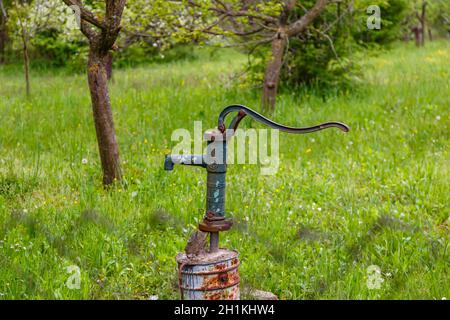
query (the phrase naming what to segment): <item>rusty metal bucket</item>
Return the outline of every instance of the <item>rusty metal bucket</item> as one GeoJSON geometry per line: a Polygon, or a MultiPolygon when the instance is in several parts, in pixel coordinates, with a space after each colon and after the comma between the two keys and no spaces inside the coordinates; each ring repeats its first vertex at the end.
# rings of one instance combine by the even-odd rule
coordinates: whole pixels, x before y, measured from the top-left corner
{"type": "Polygon", "coordinates": [[[181,298],[187,300],[240,300],[240,294],[239,285],[240,279],[238,268],[240,263],[238,257],[238,252],[220,248],[217,252],[209,253],[192,258],[188,258],[185,253],[179,253],[176,258],[178,264],[179,276],[179,285],[181,293],[181,298]]]}

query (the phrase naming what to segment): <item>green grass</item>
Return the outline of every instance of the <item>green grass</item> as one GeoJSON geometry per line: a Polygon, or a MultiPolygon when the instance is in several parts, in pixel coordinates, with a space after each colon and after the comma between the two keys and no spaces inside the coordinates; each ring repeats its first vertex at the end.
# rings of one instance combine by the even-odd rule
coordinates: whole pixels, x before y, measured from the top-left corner
{"type": "MultiPolygon", "coordinates": [[[[450,106],[449,93],[450,48],[448,42],[434,42],[421,49],[403,45],[364,62],[364,81],[357,90],[324,100],[308,91],[281,95],[273,119],[291,125],[310,125],[329,120],[341,120],[353,128],[347,135],[333,129],[302,136],[280,134],[280,169],[276,176],[260,176],[258,166],[233,165],[229,167],[226,211],[235,219],[235,228],[222,235],[222,245],[240,251],[242,287],[272,291],[282,299],[441,299],[450,296],[449,257],[449,216],[450,174],[449,141],[450,106]],[[367,289],[367,268],[372,265],[380,266],[384,280],[380,289],[367,289]]],[[[258,109],[259,96],[250,90],[233,85],[232,73],[239,71],[246,58],[230,52],[206,61],[182,62],[117,71],[110,89],[125,178],[124,183],[109,190],[102,189],[100,168],[85,75],[32,72],[32,97],[25,98],[21,71],[0,70],[0,299],[146,299],[150,295],[158,295],[160,299],[178,299],[175,255],[183,249],[189,234],[203,215],[206,175],[201,169],[177,166],[172,173],[163,171],[164,154],[175,144],[169,140],[174,129],[186,128],[193,132],[193,121],[202,121],[204,129],[215,126],[219,111],[228,104],[239,102],[258,109]],[[64,285],[70,275],[65,268],[71,265],[80,266],[82,278],[80,290],[70,290],[64,285]]],[[[243,126],[257,125],[246,120],[243,126]]]]}

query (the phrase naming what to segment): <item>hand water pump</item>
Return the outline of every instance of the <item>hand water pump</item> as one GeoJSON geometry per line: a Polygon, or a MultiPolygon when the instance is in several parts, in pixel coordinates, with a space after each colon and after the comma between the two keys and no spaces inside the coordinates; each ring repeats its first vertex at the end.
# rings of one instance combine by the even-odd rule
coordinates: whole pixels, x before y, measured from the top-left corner
{"type": "Polygon", "coordinates": [[[261,123],[284,132],[298,134],[310,133],[329,128],[338,128],[345,132],[349,132],[349,126],[339,122],[328,122],[312,127],[298,128],[281,125],[271,120],[243,105],[232,105],[225,108],[219,115],[217,129],[208,130],[204,135],[207,142],[207,155],[165,155],[164,170],[173,170],[175,164],[198,166],[207,169],[206,211],[203,221],[198,224],[199,231],[195,233],[188,242],[185,252],[177,255],[177,260],[179,271],[179,284],[182,298],[197,300],[206,299],[216,300],[221,299],[235,300],[240,298],[238,268],[239,264],[238,255],[236,251],[219,248],[219,232],[230,230],[233,221],[225,216],[225,206],[227,159],[227,144],[235,132],[243,118],[248,116],[261,123]],[[238,112],[226,129],[225,123],[226,117],[232,112],[238,112]],[[206,237],[209,233],[209,248],[205,247],[206,237]]]}

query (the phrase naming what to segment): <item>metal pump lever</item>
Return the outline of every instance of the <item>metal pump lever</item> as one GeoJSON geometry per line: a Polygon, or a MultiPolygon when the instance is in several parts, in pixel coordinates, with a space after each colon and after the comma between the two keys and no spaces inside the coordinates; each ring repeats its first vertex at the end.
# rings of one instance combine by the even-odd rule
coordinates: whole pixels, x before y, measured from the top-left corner
{"type": "Polygon", "coordinates": [[[230,136],[227,137],[227,130],[225,126],[225,119],[229,113],[239,112],[232,120],[229,127],[232,131],[231,135],[234,133],[242,119],[247,115],[259,122],[264,124],[272,128],[285,132],[297,134],[302,134],[309,133],[333,127],[337,128],[345,132],[349,132],[349,127],[343,123],[337,122],[327,122],[316,126],[300,128],[285,126],[275,122],[247,107],[242,105],[230,105],[221,112],[218,119],[218,126],[217,130],[208,131],[205,135],[208,141],[208,146],[214,144],[215,153],[220,155],[221,159],[217,162],[210,162],[210,155],[166,155],[164,166],[164,170],[173,170],[174,164],[181,164],[199,166],[207,169],[207,176],[206,214],[203,220],[199,225],[199,230],[210,233],[210,252],[214,252],[218,250],[219,242],[219,231],[225,231],[231,228],[232,224],[231,220],[225,218],[225,193],[226,179],[225,179],[227,167],[226,161],[227,151],[227,142],[230,136]]]}
{"type": "Polygon", "coordinates": [[[233,118],[228,129],[236,130],[239,124],[243,118],[247,115],[251,117],[255,120],[268,126],[274,129],[277,129],[283,132],[291,133],[296,134],[303,134],[310,133],[329,128],[333,127],[338,128],[345,132],[349,132],[349,127],[343,123],[337,122],[328,122],[317,125],[316,126],[301,128],[285,126],[275,122],[269,119],[249,108],[243,105],[231,105],[227,107],[220,113],[218,121],[218,128],[222,133],[225,132],[225,120],[226,116],[232,112],[239,111],[238,115],[233,118]]]}

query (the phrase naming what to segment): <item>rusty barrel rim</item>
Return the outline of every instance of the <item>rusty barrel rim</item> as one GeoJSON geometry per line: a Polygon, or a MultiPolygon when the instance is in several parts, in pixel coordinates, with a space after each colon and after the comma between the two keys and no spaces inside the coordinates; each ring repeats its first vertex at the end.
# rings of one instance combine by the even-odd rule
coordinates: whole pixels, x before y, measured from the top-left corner
{"type": "MultiPolygon", "coordinates": [[[[220,270],[207,271],[191,272],[181,270],[182,275],[183,274],[194,275],[209,275],[218,274],[231,271],[239,268],[240,264],[240,262],[239,260],[236,264],[230,267],[220,270]]],[[[188,266],[190,265],[184,265],[184,267],[188,266]]]]}
{"type": "MultiPolygon", "coordinates": [[[[230,260],[237,259],[239,258],[239,254],[237,250],[232,250],[221,248],[220,247],[218,253],[232,253],[233,255],[222,260],[202,261],[198,261],[194,259],[189,259],[185,253],[184,252],[180,253],[176,256],[176,260],[178,264],[179,265],[183,264],[184,262],[184,267],[189,266],[207,266],[211,264],[212,263],[222,262],[226,262],[230,260]]],[[[207,257],[211,255],[209,254],[208,253],[207,257]]]]}

